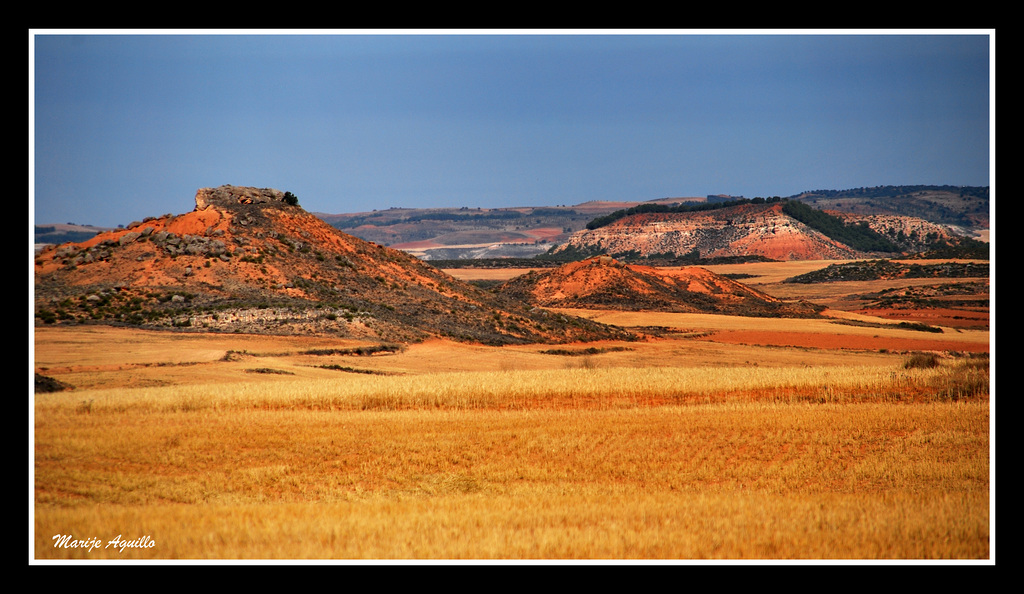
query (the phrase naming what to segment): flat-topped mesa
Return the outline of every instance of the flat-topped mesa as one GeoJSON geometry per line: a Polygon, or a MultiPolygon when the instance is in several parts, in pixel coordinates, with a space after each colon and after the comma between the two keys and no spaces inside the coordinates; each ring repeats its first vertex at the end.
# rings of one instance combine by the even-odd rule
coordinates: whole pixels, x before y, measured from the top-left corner
{"type": "Polygon", "coordinates": [[[287,203],[285,192],[270,188],[245,187],[229,185],[224,185],[214,188],[202,188],[198,190],[195,197],[196,205],[196,210],[202,210],[210,206],[218,206],[223,207],[241,204],[287,203]]]}

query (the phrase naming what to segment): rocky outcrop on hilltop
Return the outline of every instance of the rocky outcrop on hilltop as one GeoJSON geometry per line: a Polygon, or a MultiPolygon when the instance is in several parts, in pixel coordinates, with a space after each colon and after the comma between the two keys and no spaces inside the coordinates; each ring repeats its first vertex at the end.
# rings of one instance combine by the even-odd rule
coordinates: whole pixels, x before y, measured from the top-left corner
{"type": "Polygon", "coordinates": [[[228,185],[223,185],[215,188],[203,188],[198,190],[195,197],[197,210],[202,210],[212,206],[229,207],[239,204],[267,204],[276,203],[297,205],[297,198],[291,200],[292,194],[271,188],[258,188],[228,185]]]}
{"type": "Polygon", "coordinates": [[[770,204],[746,204],[713,210],[678,213],[651,213],[628,216],[602,227],[580,231],[572,235],[566,243],[553,250],[554,254],[567,250],[581,253],[626,254],[633,253],[645,257],[653,255],[696,256],[702,258],[743,257],[756,256],[777,260],[851,259],[864,256],[859,251],[832,239],[785,214],[780,203],[770,204]]]}
{"type": "Polygon", "coordinates": [[[149,218],[77,243],[46,247],[35,258],[35,305],[38,324],[100,323],[183,330],[326,335],[408,342],[436,336],[492,344],[631,338],[626,332],[584,320],[548,314],[458,280],[406,253],[346,235],[300,207],[292,194],[271,189],[223,186],[197,190],[194,210],[184,214],[149,218]]]}
{"type": "Polygon", "coordinates": [[[625,264],[607,255],[566,264],[558,268],[541,272],[533,271],[510,280],[498,287],[498,291],[507,296],[544,307],[721,314],[766,317],[814,317],[822,308],[806,303],[786,302],[700,267],[660,268],[625,264]]]}

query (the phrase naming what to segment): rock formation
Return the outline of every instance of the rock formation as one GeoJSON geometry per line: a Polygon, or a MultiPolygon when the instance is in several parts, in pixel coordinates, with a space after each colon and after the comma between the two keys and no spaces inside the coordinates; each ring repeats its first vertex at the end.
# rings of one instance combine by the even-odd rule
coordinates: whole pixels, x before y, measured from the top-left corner
{"type": "Polygon", "coordinates": [[[269,188],[258,188],[223,185],[216,188],[202,188],[197,191],[195,198],[196,210],[203,210],[210,206],[228,207],[238,204],[254,204],[285,203],[285,192],[269,188]]]}

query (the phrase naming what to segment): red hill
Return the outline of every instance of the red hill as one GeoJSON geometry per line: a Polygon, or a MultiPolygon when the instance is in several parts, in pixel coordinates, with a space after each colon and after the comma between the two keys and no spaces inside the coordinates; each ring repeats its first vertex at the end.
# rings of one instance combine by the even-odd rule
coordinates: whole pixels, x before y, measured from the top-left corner
{"type": "Polygon", "coordinates": [[[808,304],[786,302],[699,267],[666,269],[624,264],[607,255],[570,263],[548,271],[527,273],[504,283],[499,290],[502,294],[544,307],[580,308],[727,314],[731,315],[800,317],[817,315],[818,308],[808,304]]]}
{"type": "Polygon", "coordinates": [[[35,303],[37,323],[100,323],[127,324],[147,328],[288,334],[298,333],[406,341],[435,337],[496,344],[628,338],[624,332],[586,321],[553,316],[458,280],[405,253],[347,235],[296,205],[292,196],[273,189],[224,186],[198,190],[195,210],[181,215],[149,218],[117,230],[101,233],[85,242],[48,247],[35,259],[35,303]]]}

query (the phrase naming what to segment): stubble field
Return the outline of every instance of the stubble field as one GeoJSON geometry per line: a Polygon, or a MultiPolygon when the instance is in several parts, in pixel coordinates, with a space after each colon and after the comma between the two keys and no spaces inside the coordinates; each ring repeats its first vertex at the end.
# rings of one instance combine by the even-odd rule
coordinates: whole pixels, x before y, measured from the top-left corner
{"type": "MultiPolygon", "coordinates": [[[[40,560],[515,560],[924,560],[982,562],[992,557],[989,327],[944,325],[941,332],[902,328],[866,313],[851,296],[864,288],[811,286],[809,298],[836,306],[828,320],[784,320],[687,314],[574,312],[612,324],[661,328],[660,336],[647,341],[559,346],[537,345],[498,348],[433,341],[358,356],[359,343],[318,338],[169,333],[87,326],[35,330],[35,370],[76,387],[71,391],[35,394],[33,401],[33,519],[30,557],[40,560]]],[[[794,289],[774,281],[768,266],[739,268],[769,293],[794,289]]]]}

